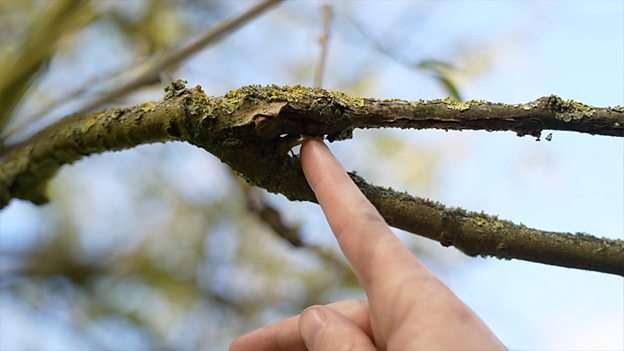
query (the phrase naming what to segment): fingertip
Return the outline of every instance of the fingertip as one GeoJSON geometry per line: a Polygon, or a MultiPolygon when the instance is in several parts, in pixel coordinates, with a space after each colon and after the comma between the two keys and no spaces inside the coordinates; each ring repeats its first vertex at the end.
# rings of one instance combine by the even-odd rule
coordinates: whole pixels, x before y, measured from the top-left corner
{"type": "Polygon", "coordinates": [[[238,337],[231,342],[228,349],[230,351],[244,351],[253,350],[249,347],[250,343],[249,340],[253,339],[253,334],[256,332],[254,331],[248,333],[238,337]]]}
{"type": "Polygon", "coordinates": [[[301,149],[301,163],[302,169],[308,183],[316,194],[318,181],[323,178],[323,174],[327,174],[328,166],[334,164],[331,162],[334,158],[331,152],[325,143],[319,138],[310,138],[305,139],[301,149]]]}
{"type": "Polygon", "coordinates": [[[314,145],[326,147],[326,144],[324,143],[322,138],[318,137],[313,137],[308,136],[304,137],[303,145],[314,145]]]}
{"type": "Polygon", "coordinates": [[[304,167],[311,162],[318,160],[320,153],[325,151],[329,151],[327,147],[323,141],[319,138],[306,137],[302,145],[301,150],[301,156],[302,162],[304,167]]]}

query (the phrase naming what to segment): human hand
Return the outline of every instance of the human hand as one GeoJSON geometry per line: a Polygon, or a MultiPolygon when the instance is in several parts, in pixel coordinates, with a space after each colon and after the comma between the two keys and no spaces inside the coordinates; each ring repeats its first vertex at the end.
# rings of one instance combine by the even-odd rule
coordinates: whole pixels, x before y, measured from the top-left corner
{"type": "Polygon", "coordinates": [[[301,314],[257,330],[236,339],[230,346],[230,351],[320,351],[355,350],[359,351],[388,350],[406,351],[415,350],[505,350],[504,346],[479,318],[424,266],[392,232],[379,213],[360,191],[324,143],[316,139],[308,139],[302,147],[301,154],[303,171],[320,204],[341,248],[354,270],[368,297],[368,301],[347,300],[323,306],[313,306],[306,309],[301,314]]]}

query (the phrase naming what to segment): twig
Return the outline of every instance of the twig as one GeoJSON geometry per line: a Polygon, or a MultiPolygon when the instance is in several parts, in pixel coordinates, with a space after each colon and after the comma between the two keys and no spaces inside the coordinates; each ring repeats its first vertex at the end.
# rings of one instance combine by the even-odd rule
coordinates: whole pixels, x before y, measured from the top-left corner
{"type": "Polygon", "coordinates": [[[90,91],[95,83],[106,79],[110,80],[122,74],[127,73],[137,64],[135,62],[129,66],[121,67],[103,74],[97,74],[84,81],[81,85],[62,96],[54,99],[43,104],[38,110],[15,121],[14,125],[10,125],[1,133],[3,134],[2,139],[8,140],[20,132],[30,124],[41,119],[51,111],[59,107],[60,106],[80,97],[90,91]]]}
{"type": "Polygon", "coordinates": [[[380,41],[372,36],[361,24],[348,16],[344,16],[348,21],[364,39],[368,41],[372,48],[377,52],[390,59],[397,64],[410,70],[430,71],[433,77],[451,97],[458,101],[463,100],[456,83],[449,74],[453,71],[458,71],[458,68],[453,65],[443,61],[430,59],[414,60],[409,59],[393,51],[380,41]]]}
{"type": "Polygon", "coordinates": [[[330,36],[331,24],[333,16],[332,7],[324,1],[323,1],[321,5],[322,19],[322,31],[319,40],[320,51],[318,60],[314,76],[314,87],[318,88],[322,87],[328,53],[328,49],[330,36]]]}
{"type": "Polygon", "coordinates": [[[15,108],[21,100],[32,82],[37,75],[43,69],[54,52],[57,44],[63,37],[76,30],[96,16],[87,7],[89,3],[85,1],[65,0],[59,0],[46,3],[44,10],[36,16],[31,27],[27,33],[20,46],[14,53],[10,52],[0,59],[0,110],[0,131],[6,126],[15,108]]]}
{"type": "Polygon", "coordinates": [[[361,37],[365,39],[374,50],[390,59],[396,63],[407,68],[412,69],[417,68],[420,61],[418,60],[411,60],[401,55],[394,52],[365,29],[363,25],[354,19],[349,16],[340,16],[345,18],[350,25],[359,33],[361,37]]]}
{"type": "Polygon", "coordinates": [[[238,176],[234,175],[240,187],[242,193],[244,197],[247,208],[255,217],[272,229],[272,231],[287,242],[294,247],[300,247],[304,246],[298,226],[289,224],[285,222],[279,210],[268,203],[259,192],[254,189],[245,182],[238,176]]]}
{"type": "Polygon", "coordinates": [[[235,175],[245,199],[247,205],[247,209],[259,220],[270,228],[280,238],[289,243],[292,247],[299,248],[303,248],[313,252],[325,262],[328,262],[343,274],[353,274],[352,270],[348,264],[337,256],[335,252],[317,244],[307,242],[302,239],[300,230],[297,225],[291,225],[286,223],[278,209],[269,204],[258,191],[254,189],[239,177],[235,175]]]}

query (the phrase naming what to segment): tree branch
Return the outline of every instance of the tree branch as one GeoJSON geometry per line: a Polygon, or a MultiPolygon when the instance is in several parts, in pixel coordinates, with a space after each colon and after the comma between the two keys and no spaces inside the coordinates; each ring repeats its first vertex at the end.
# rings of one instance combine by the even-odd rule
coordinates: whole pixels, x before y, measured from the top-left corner
{"type": "Polygon", "coordinates": [[[289,243],[292,247],[299,248],[305,245],[301,237],[300,229],[298,225],[293,225],[286,222],[278,209],[266,202],[261,193],[242,180],[236,175],[234,175],[237,179],[248,210],[257,219],[268,227],[279,237],[289,243]]]}
{"type": "Polygon", "coordinates": [[[331,264],[338,271],[343,274],[348,275],[354,274],[351,269],[345,261],[340,259],[333,251],[320,245],[312,243],[306,242],[302,239],[299,226],[286,223],[278,209],[274,207],[264,200],[260,193],[237,177],[239,181],[249,212],[253,214],[256,218],[271,229],[278,237],[287,242],[294,248],[303,248],[313,252],[325,262],[331,264]]]}
{"type": "MultiPolygon", "coordinates": [[[[28,142],[17,146],[0,160],[0,209],[12,198],[22,198],[38,203],[45,203],[44,184],[62,166],[94,153],[129,148],[139,144],[177,140],[189,142],[214,154],[250,183],[295,200],[316,201],[303,176],[298,158],[289,155],[289,149],[301,135],[322,136],[331,140],[350,138],[353,128],[377,128],[394,127],[420,129],[428,128],[449,129],[510,130],[522,135],[538,135],[544,129],[573,131],[605,135],[624,136],[624,107],[598,108],[552,96],[538,99],[526,104],[510,105],[477,101],[460,102],[441,100],[411,102],[399,100],[382,100],[350,97],[341,93],[303,87],[251,86],[234,90],[222,97],[208,97],[198,86],[188,91],[180,80],[168,86],[163,102],[150,102],[128,108],[107,110],[85,116],[76,115],[49,126],[28,142]]],[[[362,178],[352,174],[354,180],[390,225],[437,241],[446,246],[454,246],[469,255],[493,256],[509,259],[514,258],[555,265],[624,275],[624,241],[595,237],[590,235],[541,231],[483,214],[445,207],[441,204],[366,183],[362,178]]]]}

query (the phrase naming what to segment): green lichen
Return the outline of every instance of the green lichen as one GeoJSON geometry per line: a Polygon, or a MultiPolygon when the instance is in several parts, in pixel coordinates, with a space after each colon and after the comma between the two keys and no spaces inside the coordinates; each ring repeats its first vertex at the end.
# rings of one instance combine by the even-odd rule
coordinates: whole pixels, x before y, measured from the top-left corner
{"type": "Polygon", "coordinates": [[[481,214],[472,214],[466,218],[477,226],[487,229],[489,231],[498,231],[504,229],[505,225],[503,221],[499,220],[494,217],[481,214]]]}
{"type": "Polygon", "coordinates": [[[259,102],[265,103],[268,102],[279,102],[298,103],[308,101],[313,101],[323,105],[335,104],[345,107],[359,107],[364,106],[365,98],[349,96],[341,92],[330,91],[318,88],[314,89],[298,85],[292,86],[287,86],[269,85],[265,86],[257,85],[250,85],[229,91],[224,96],[226,103],[230,103],[234,106],[238,106],[242,101],[259,102]]]}
{"type": "Polygon", "coordinates": [[[569,122],[586,118],[590,118],[594,116],[596,108],[583,103],[571,100],[565,100],[555,95],[552,95],[536,100],[540,103],[548,110],[554,113],[557,118],[565,122],[569,122]]]}
{"type": "Polygon", "coordinates": [[[186,84],[189,83],[185,80],[174,80],[164,89],[165,91],[164,99],[167,100],[177,97],[185,93],[186,91],[186,84]]]}
{"type": "Polygon", "coordinates": [[[453,98],[448,97],[444,99],[443,100],[443,101],[448,109],[453,110],[462,111],[466,111],[470,109],[472,101],[459,101],[453,98]]]}
{"type": "MultiPolygon", "coordinates": [[[[586,105],[551,97],[541,99],[528,106],[536,111],[526,111],[525,105],[506,105],[476,101],[460,102],[443,100],[412,102],[394,99],[380,100],[351,97],[341,93],[303,87],[263,86],[249,86],[233,90],[222,97],[209,97],[198,87],[187,89],[184,81],[174,81],[166,90],[164,101],[123,109],[111,109],[81,118],[71,119],[48,128],[29,143],[16,149],[0,164],[0,208],[15,196],[41,202],[45,182],[60,166],[92,153],[128,148],[142,143],[175,140],[186,140],[212,153],[253,184],[295,200],[314,201],[314,196],[304,177],[297,157],[290,156],[288,152],[293,141],[306,132],[331,138],[347,138],[354,127],[452,128],[463,129],[532,130],[552,121],[552,116],[560,117],[566,114],[605,114],[608,109],[593,109],[586,105]],[[255,121],[260,115],[273,125],[266,135],[262,136],[255,121]],[[294,133],[282,137],[283,132],[294,133]]],[[[514,258],[623,274],[622,244],[611,240],[540,231],[480,213],[475,213],[456,208],[448,208],[439,203],[369,184],[359,177],[352,175],[355,182],[384,216],[390,225],[454,246],[471,255],[492,255],[504,258],[514,258]]],[[[608,116],[609,126],[621,122],[622,116],[608,116]]]]}

